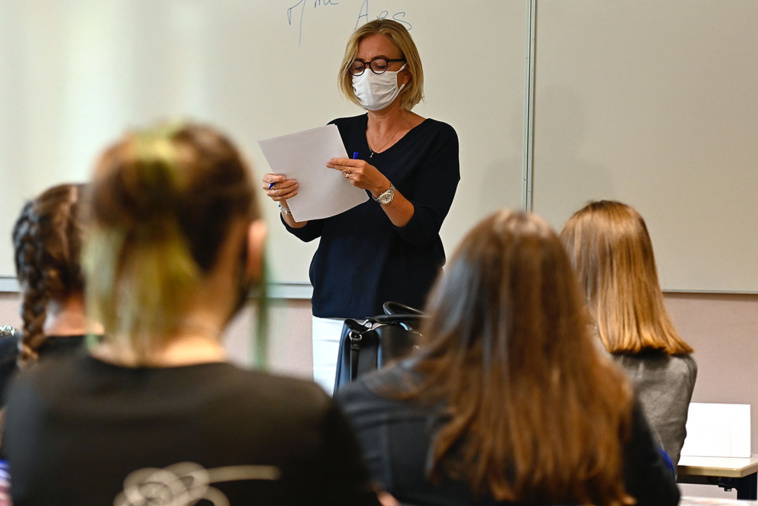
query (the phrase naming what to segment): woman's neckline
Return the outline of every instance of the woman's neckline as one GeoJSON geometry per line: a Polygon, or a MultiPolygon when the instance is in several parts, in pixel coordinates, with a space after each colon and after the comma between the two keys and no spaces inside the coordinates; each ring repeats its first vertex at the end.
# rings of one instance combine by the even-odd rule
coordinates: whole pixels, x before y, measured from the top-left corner
{"type": "MultiPolygon", "coordinates": [[[[414,121],[412,126],[402,135],[396,138],[392,138],[383,146],[376,151],[372,149],[368,139],[368,129],[369,117],[367,112],[364,116],[365,120],[365,127],[364,134],[369,153],[369,159],[387,152],[399,144],[413,132],[417,130],[417,128],[426,123],[428,119],[417,115],[413,118],[418,118],[420,121],[414,121]]],[[[396,135],[404,130],[401,126],[397,131],[396,135]]]]}

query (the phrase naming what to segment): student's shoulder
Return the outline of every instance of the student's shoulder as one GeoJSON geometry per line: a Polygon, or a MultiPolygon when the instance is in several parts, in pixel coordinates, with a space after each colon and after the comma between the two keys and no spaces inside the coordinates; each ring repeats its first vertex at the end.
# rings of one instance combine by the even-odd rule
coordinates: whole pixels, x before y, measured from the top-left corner
{"type": "Polygon", "coordinates": [[[335,396],[335,399],[340,406],[347,411],[352,411],[356,406],[378,408],[383,410],[406,409],[413,404],[400,400],[417,382],[411,370],[408,361],[402,361],[365,375],[353,382],[343,386],[335,396]]]}
{"type": "MultiPolygon", "coordinates": [[[[678,375],[694,375],[697,371],[697,365],[693,357],[689,354],[684,354],[670,355],[660,352],[654,353],[640,354],[636,359],[650,369],[658,369],[665,372],[665,374],[678,375]]],[[[630,358],[626,360],[634,360],[630,358]]]]}
{"type": "Polygon", "coordinates": [[[674,357],[678,359],[678,361],[682,366],[687,368],[695,372],[697,371],[697,363],[694,357],[690,354],[685,354],[681,355],[675,355],[674,357]]]}
{"type": "Polygon", "coordinates": [[[14,376],[7,388],[6,401],[9,406],[19,402],[23,403],[30,398],[47,397],[49,393],[58,393],[63,392],[63,396],[67,396],[70,389],[78,380],[83,357],[76,353],[48,358],[40,361],[32,367],[23,370],[14,376]]]}
{"type": "Polygon", "coordinates": [[[324,409],[331,402],[331,398],[314,381],[261,371],[242,368],[237,366],[227,365],[224,377],[229,387],[233,387],[238,392],[263,401],[286,400],[288,404],[295,406],[301,406],[305,409],[324,409]]]}
{"type": "Polygon", "coordinates": [[[31,381],[45,380],[43,381],[53,381],[57,378],[65,378],[70,377],[74,371],[79,371],[86,367],[89,357],[84,350],[69,353],[50,356],[38,361],[34,366],[23,370],[19,375],[20,379],[28,379],[31,381]]]}
{"type": "Polygon", "coordinates": [[[675,355],[671,356],[671,369],[676,371],[681,375],[690,378],[693,384],[697,376],[698,368],[697,363],[691,354],[685,354],[681,355],[675,355]]]}

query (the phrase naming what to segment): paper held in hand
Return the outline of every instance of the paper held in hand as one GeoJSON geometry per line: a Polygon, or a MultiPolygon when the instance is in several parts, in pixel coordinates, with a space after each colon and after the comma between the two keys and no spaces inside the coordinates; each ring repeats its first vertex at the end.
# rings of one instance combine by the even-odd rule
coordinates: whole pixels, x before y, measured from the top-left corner
{"type": "Polygon", "coordinates": [[[336,124],[321,127],[273,138],[257,141],[273,173],[282,174],[299,182],[298,195],[286,201],[296,221],[305,221],[330,217],[339,214],[368,200],[366,191],[355,187],[344,177],[341,171],[325,167],[330,158],[348,158],[336,124]]]}

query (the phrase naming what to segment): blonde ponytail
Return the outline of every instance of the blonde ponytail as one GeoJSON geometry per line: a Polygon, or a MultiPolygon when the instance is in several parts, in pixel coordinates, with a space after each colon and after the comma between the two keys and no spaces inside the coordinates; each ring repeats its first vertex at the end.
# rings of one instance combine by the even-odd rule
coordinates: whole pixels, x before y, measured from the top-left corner
{"type": "Polygon", "coordinates": [[[164,344],[155,338],[170,333],[176,326],[176,315],[180,314],[187,302],[187,295],[197,283],[200,275],[199,268],[193,259],[177,219],[181,206],[182,190],[185,185],[180,168],[179,153],[169,137],[175,133],[175,128],[136,133],[131,138],[132,161],[120,175],[121,190],[116,201],[129,206],[120,210],[122,217],[133,216],[114,227],[93,227],[88,238],[84,255],[84,266],[90,281],[87,292],[88,304],[94,317],[100,320],[116,339],[126,339],[138,358],[144,358],[155,348],[164,344]]]}
{"type": "Polygon", "coordinates": [[[182,319],[202,279],[216,264],[219,253],[234,223],[241,219],[253,220],[259,217],[249,170],[236,148],[226,137],[210,127],[192,124],[173,124],[148,130],[130,133],[104,152],[95,168],[88,205],[89,228],[85,244],[84,265],[88,280],[86,296],[88,311],[105,326],[107,339],[116,340],[134,353],[138,361],[145,362],[152,352],[162,347],[183,324],[182,319]]]}

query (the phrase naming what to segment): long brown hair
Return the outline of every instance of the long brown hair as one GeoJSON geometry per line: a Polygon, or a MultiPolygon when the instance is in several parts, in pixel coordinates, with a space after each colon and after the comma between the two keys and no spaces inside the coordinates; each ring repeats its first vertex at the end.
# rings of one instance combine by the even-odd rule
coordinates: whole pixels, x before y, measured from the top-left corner
{"type": "Polygon", "coordinates": [[[189,295],[203,274],[211,270],[235,220],[242,218],[252,221],[259,217],[249,168],[234,145],[223,135],[211,127],[185,123],[163,125],[129,133],[104,152],[95,169],[88,205],[89,225],[85,245],[85,267],[88,279],[87,306],[93,316],[103,323],[109,338],[124,339],[140,360],[167,343],[161,341],[182,325],[178,319],[186,307],[189,295]]]}
{"type": "Polygon", "coordinates": [[[435,437],[430,475],[434,481],[444,474],[467,481],[477,495],[490,493],[496,500],[549,504],[561,503],[611,505],[631,502],[625,491],[622,470],[624,440],[629,436],[631,416],[631,389],[626,381],[607,359],[598,355],[589,332],[577,282],[567,256],[556,234],[540,217],[520,212],[500,211],[480,222],[462,241],[445,272],[438,280],[427,305],[429,320],[422,332],[431,339],[415,366],[425,379],[415,394],[426,400],[443,400],[450,418],[435,437]]]}
{"type": "Polygon", "coordinates": [[[14,259],[17,277],[22,291],[21,315],[23,323],[23,334],[20,342],[19,365],[25,366],[38,360],[38,350],[46,340],[43,331],[49,302],[64,300],[74,294],[83,295],[84,284],[80,260],[83,232],[79,209],[82,185],[74,184],[62,184],[50,188],[25,204],[13,227],[14,259]]]}
{"type": "Polygon", "coordinates": [[[656,350],[669,354],[688,354],[694,351],[677,333],[666,310],[658,278],[652,243],[645,222],[639,213],[631,207],[620,202],[603,200],[590,203],[572,216],[562,229],[561,236],[584,290],[589,311],[595,322],[599,336],[608,351],[612,353],[638,353],[648,350],[656,350]]]}

